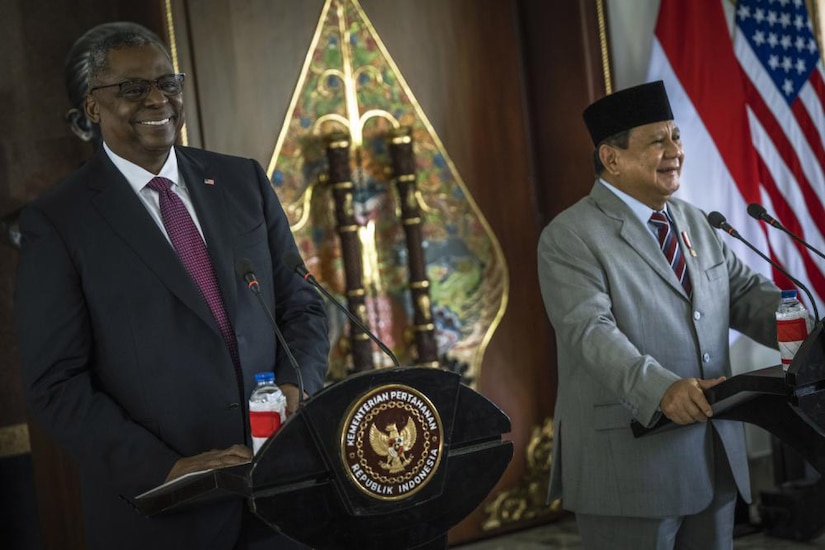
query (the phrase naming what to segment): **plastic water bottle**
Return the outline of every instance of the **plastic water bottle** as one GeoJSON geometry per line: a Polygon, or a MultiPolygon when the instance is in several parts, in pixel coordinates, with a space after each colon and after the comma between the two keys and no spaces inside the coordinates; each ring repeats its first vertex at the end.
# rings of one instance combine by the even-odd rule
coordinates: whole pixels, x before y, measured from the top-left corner
{"type": "Polygon", "coordinates": [[[797,290],[783,290],[780,304],[776,312],[777,338],[783,370],[787,371],[795,355],[812,328],[812,321],[805,307],[797,298],[797,290]]]}
{"type": "Polygon", "coordinates": [[[253,446],[253,453],[257,453],[265,441],[277,431],[286,419],[286,398],[280,389],[275,383],[275,377],[273,372],[261,372],[255,374],[256,385],[249,399],[249,410],[250,424],[253,446]]]}

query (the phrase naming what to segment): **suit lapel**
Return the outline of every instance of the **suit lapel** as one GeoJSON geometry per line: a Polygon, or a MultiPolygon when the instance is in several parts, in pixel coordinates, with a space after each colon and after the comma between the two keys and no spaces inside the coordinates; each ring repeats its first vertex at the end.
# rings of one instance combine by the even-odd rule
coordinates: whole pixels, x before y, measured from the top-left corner
{"type": "Polygon", "coordinates": [[[647,227],[640,222],[630,209],[621,199],[599,182],[597,182],[592,191],[591,196],[603,212],[619,224],[618,232],[620,237],[633,248],[642,259],[659,275],[662,280],[686,299],[690,299],[684,288],[675,276],[655,238],[647,227]]]}
{"type": "Polygon", "coordinates": [[[227,213],[229,206],[227,181],[223,181],[207,166],[192,157],[185,149],[175,148],[180,172],[185,181],[207,243],[207,248],[218,282],[229,319],[234,327],[237,298],[237,290],[235,282],[233,242],[235,231],[227,213]]]}
{"type": "Polygon", "coordinates": [[[90,162],[90,173],[98,175],[89,185],[100,192],[90,201],[111,227],[158,277],[180,300],[218,333],[219,331],[213,316],[196,285],[183,266],[174,250],[147,212],[143,205],[121,173],[111,162],[101,148],[90,162]]]}

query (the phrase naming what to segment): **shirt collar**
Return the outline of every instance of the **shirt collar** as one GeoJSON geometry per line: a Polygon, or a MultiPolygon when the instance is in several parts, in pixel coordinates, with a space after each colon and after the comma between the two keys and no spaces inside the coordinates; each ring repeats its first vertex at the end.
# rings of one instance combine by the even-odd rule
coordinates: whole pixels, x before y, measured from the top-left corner
{"type": "MultiPolygon", "coordinates": [[[[650,219],[652,213],[660,211],[652,209],[637,199],[622,191],[610,183],[599,177],[600,182],[626,204],[643,225],[647,225],[650,219]]],[[[669,207],[666,205],[664,212],[668,219],[672,219],[669,213],[669,207]]]]}
{"type": "Polygon", "coordinates": [[[156,177],[163,177],[168,179],[182,187],[184,186],[179,174],[175,151],[174,147],[170,148],[168,157],[158,174],[153,174],[140,166],[114,153],[104,141],[103,145],[105,152],[116,167],[124,176],[136,193],[138,193],[148,184],[150,180],[156,177]]]}

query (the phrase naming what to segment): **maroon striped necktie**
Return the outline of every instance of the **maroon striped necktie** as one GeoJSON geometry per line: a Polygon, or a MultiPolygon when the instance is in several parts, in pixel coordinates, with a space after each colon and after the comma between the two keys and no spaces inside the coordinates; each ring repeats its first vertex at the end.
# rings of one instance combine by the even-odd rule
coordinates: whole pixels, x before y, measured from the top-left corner
{"type": "Polygon", "coordinates": [[[677,235],[675,234],[667,217],[663,212],[653,212],[650,218],[650,222],[656,227],[660,246],[668,262],[688,295],[690,297],[692,288],[684,257],[679,244],[677,235]]]}
{"type": "Polygon", "coordinates": [[[162,221],[173,246],[185,268],[198,287],[213,314],[236,368],[240,365],[236,338],[226,312],[216,276],[203,239],[182,200],[171,189],[173,182],[167,178],[155,177],[146,186],[158,192],[162,221]]]}

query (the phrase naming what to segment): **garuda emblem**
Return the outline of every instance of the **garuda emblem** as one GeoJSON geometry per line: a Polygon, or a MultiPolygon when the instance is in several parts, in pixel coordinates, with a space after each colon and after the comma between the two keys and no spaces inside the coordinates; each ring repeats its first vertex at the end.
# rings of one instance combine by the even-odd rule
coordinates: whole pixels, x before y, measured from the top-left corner
{"type": "Polygon", "coordinates": [[[379,462],[379,465],[390,473],[396,473],[404,470],[414,458],[406,454],[414,446],[417,436],[417,430],[412,418],[408,416],[406,424],[400,432],[396,423],[386,426],[384,433],[373,423],[370,428],[369,437],[370,444],[374,452],[378,455],[386,458],[386,462],[379,462]]]}
{"type": "Polygon", "coordinates": [[[372,388],[350,404],[339,432],[341,440],[340,456],[347,478],[361,491],[372,498],[388,501],[400,500],[418,492],[430,482],[438,471],[444,449],[444,431],[438,411],[426,395],[416,388],[399,384],[389,384],[372,388]]]}

